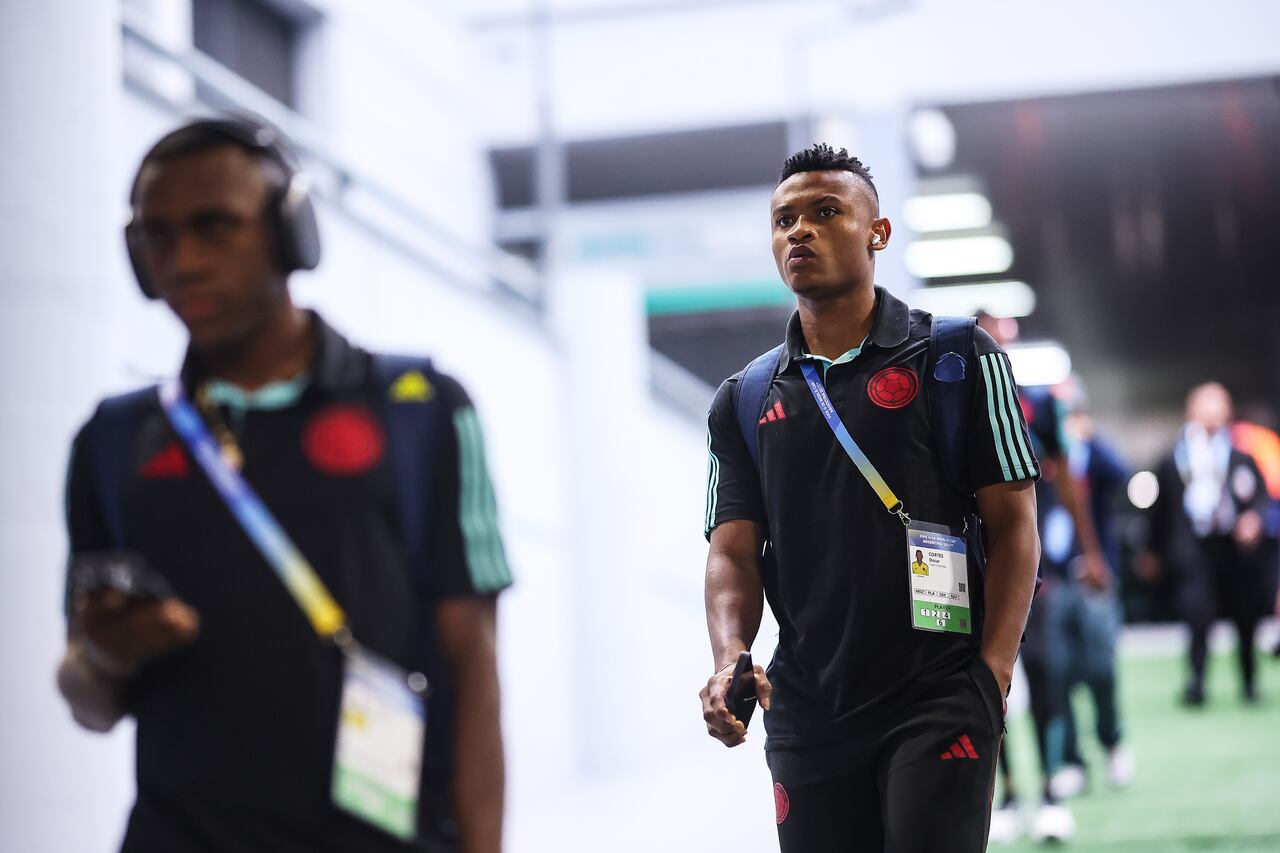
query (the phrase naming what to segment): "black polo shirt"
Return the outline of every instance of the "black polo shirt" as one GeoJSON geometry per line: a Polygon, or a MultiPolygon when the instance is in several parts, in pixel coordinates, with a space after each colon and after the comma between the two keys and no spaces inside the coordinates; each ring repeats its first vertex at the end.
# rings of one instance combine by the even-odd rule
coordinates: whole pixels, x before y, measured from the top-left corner
{"type": "MultiPolygon", "coordinates": [[[[771,710],[764,716],[769,748],[799,748],[841,740],[900,710],[932,682],[966,666],[981,644],[982,588],[971,559],[970,579],[976,631],[970,636],[916,631],[910,625],[906,537],[903,522],[887,510],[833,436],[808,388],[799,364],[809,358],[822,369],[822,360],[809,356],[797,314],[793,315],[757,433],[760,470],[754,468],[735,415],[737,374],[720,386],[709,412],[709,472],[706,533],[728,520],[747,519],[767,525],[774,558],[760,561],[764,590],[779,627],[778,646],[768,672],[774,687],[771,710]]],[[[851,434],[903,503],[913,520],[962,526],[964,503],[945,482],[931,429],[925,373],[931,319],[878,287],[872,331],[859,349],[827,368],[825,382],[835,408],[851,434]]],[[[1038,477],[1039,469],[1029,443],[1007,355],[979,328],[967,369],[978,371],[969,416],[969,484],[975,490],[987,485],[1038,477]]]]}
{"type": "MultiPolygon", "coordinates": [[[[368,647],[412,670],[424,671],[432,682],[419,823],[426,837],[411,848],[331,806],[330,783],[342,677],[340,652],[320,642],[300,608],[234,519],[169,425],[157,401],[143,417],[134,440],[131,477],[123,499],[127,545],[146,559],[201,616],[200,634],[191,646],[143,668],[128,700],[137,722],[137,801],[130,818],[124,850],[367,851],[437,850],[428,839],[446,837],[453,831],[448,794],[452,695],[434,644],[433,604],[444,597],[492,594],[510,583],[474,411],[461,385],[442,374],[411,390],[447,409],[435,473],[430,562],[424,573],[409,571],[380,411],[382,389],[371,373],[371,358],[315,316],[312,324],[318,343],[304,389],[285,405],[220,408],[244,455],[243,473],[347,613],[355,637],[368,647]]],[[[83,429],[74,444],[68,488],[68,517],[72,553],[112,548],[93,482],[94,471],[83,429]]],[[[199,363],[189,354],[182,376],[191,394],[203,376],[199,363]]]]}

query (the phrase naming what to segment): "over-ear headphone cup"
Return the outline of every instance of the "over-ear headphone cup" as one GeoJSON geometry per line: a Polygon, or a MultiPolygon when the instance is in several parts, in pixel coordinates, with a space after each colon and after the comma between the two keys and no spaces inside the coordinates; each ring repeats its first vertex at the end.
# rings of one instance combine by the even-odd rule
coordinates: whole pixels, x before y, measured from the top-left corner
{"type": "Polygon", "coordinates": [[[309,192],[304,189],[296,195],[291,194],[285,198],[287,214],[292,224],[290,231],[293,237],[292,269],[311,270],[317,267],[321,258],[321,245],[316,211],[309,192]]]}
{"type": "Polygon", "coordinates": [[[320,258],[320,240],[316,212],[305,180],[296,174],[287,186],[278,192],[271,201],[278,262],[283,273],[287,273],[297,270],[312,270],[318,265],[320,258]]]}
{"type": "Polygon", "coordinates": [[[149,299],[155,299],[159,298],[151,284],[147,275],[138,233],[132,225],[128,225],[123,229],[128,257],[137,283],[144,296],[149,299]]]}

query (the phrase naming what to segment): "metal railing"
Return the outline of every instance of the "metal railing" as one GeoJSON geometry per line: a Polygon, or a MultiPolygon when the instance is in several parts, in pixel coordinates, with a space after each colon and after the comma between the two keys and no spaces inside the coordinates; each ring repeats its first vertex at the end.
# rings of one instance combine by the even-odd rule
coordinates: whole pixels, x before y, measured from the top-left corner
{"type": "MultiPolygon", "coordinates": [[[[179,115],[192,115],[202,107],[230,106],[256,115],[278,128],[307,163],[317,194],[351,223],[409,260],[433,278],[492,300],[497,307],[546,331],[543,315],[544,278],[528,260],[451,231],[403,196],[344,160],[325,140],[323,131],[217,61],[193,48],[174,50],[153,32],[145,16],[126,6],[121,9],[124,39],[141,47],[147,55],[191,77],[191,97],[176,97],[157,75],[125,66],[125,85],[159,107],[179,115]],[[201,94],[211,94],[225,104],[202,102],[201,94]]],[[[651,349],[652,393],[678,411],[697,420],[704,418],[713,390],[688,370],[651,349]]]]}
{"type": "Polygon", "coordinates": [[[125,64],[125,84],[139,94],[177,115],[191,114],[203,107],[222,105],[203,102],[199,94],[210,94],[238,110],[247,111],[276,126],[289,140],[293,149],[306,160],[318,196],[332,205],[333,209],[407,258],[432,276],[447,283],[494,299],[520,316],[537,316],[544,288],[541,275],[527,260],[449,230],[399,192],[387,187],[337,154],[325,140],[323,131],[217,61],[193,48],[174,50],[153,32],[146,16],[126,6],[122,10],[122,31],[126,40],[141,47],[146,54],[190,76],[195,85],[192,98],[174,97],[171,90],[154,76],[125,64]]]}

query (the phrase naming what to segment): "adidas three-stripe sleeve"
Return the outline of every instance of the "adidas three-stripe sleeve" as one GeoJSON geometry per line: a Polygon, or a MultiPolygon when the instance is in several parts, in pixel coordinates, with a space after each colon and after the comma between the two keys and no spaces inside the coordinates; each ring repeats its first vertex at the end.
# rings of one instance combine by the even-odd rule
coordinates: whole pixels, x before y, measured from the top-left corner
{"type": "Polygon", "coordinates": [[[975,329],[976,364],[971,366],[976,370],[974,394],[969,417],[969,437],[970,481],[975,489],[997,483],[1039,478],[1040,466],[1034,451],[1016,382],[1008,356],[984,330],[975,329]]]}
{"type": "Polygon", "coordinates": [[[438,597],[494,593],[511,585],[512,579],[500,533],[496,500],[489,473],[479,419],[464,389],[450,377],[440,374],[437,384],[438,401],[449,412],[442,449],[444,458],[437,471],[432,539],[431,592],[438,597]]]}
{"type": "Polygon", "coordinates": [[[714,398],[708,415],[706,500],[704,518],[704,535],[709,538],[712,530],[726,521],[742,519],[764,523],[765,516],[759,476],[751,459],[736,417],[735,388],[739,377],[735,376],[721,384],[714,398]]]}

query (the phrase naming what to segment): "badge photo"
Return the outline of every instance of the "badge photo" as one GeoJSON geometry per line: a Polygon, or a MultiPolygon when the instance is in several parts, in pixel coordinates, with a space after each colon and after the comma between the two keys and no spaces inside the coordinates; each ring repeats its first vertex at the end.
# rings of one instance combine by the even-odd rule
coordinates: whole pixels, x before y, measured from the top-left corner
{"type": "Polygon", "coordinates": [[[972,633],[973,626],[968,579],[967,544],[963,536],[957,536],[948,526],[913,520],[907,527],[908,582],[911,624],[915,630],[968,635],[972,633]]]}

